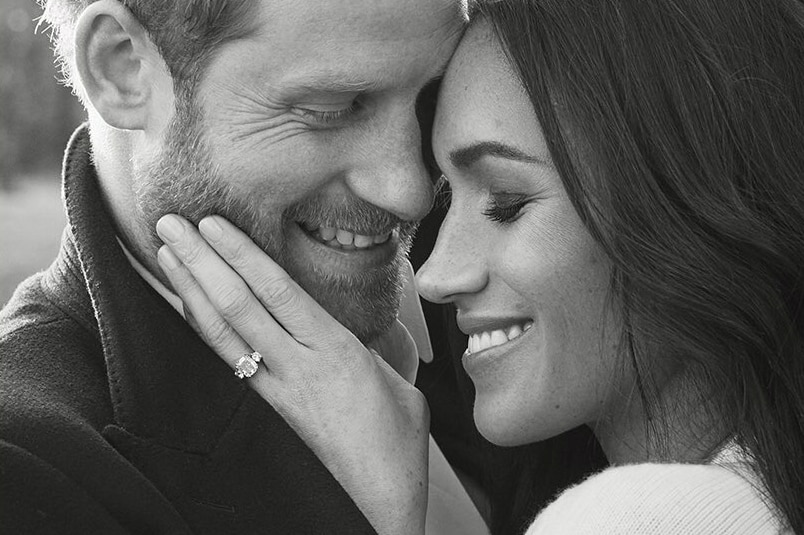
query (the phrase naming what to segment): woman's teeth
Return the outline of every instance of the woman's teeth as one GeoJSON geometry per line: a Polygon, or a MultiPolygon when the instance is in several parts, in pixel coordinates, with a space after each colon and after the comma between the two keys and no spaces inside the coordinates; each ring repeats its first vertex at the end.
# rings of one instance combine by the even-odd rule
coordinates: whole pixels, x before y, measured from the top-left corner
{"type": "Polygon", "coordinates": [[[319,241],[329,246],[348,250],[359,249],[364,249],[387,242],[391,236],[391,232],[375,235],[362,235],[334,227],[326,227],[313,224],[303,224],[304,228],[314,237],[319,241]]]}
{"type": "Polygon", "coordinates": [[[503,329],[480,332],[473,334],[469,337],[467,350],[470,354],[475,353],[504,344],[517,338],[532,327],[533,323],[531,320],[523,324],[516,324],[503,329]]]}

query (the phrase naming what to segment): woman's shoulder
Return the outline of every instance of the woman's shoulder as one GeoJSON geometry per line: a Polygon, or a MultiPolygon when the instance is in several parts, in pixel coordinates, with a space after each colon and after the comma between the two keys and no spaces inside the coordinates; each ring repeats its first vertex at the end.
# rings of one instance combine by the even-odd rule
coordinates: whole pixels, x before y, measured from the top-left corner
{"type": "Polygon", "coordinates": [[[566,490],[536,518],[526,535],[559,534],[563,533],[584,534],[640,533],[645,534],[749,534],[754,535],[783,533],[771,509],[745,472],[733,465],[673,464],[646,463],[611,467],[566,490]]]}

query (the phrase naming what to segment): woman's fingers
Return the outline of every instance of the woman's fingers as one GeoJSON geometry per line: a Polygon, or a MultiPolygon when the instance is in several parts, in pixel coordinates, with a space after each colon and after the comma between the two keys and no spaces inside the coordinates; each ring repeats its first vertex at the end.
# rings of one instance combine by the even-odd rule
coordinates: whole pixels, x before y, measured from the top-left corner
{"type": "Polygon", "coordinates": [[[244,354],[250,351],[250,347],[219,314],[207,297],[203,290],[187,269],[167,246],[163,246],[158,252],[157,256],[160,266],[175,290],[182,299],[189,324],[193,327],[211,348],[217,353],[233,368],[238,359],[244,354]]]}
{"type": "MultiPolygon", "coordinates": [[[[197,294],[201,293],[223,323],[236,333],[251,347],[263,354],[272,370],[281,371],[282,363],[273,361],[272,354],[264,344],[270,340],[273,347],[290,347],[296,343],[263,307],[240,276],[209,246],[190,223],[178,216],[166,215],[157,224],[157,231],[181,266],[172,271],[175,276],[186,276],[191,278],[200,291],[191,293],[192,301],[185,301],[201,326],[206,339],[228,338],[228,331],[217,322],[197,294]],[[201,324],[200,309],[204,310],[205,323],[201,324]]],[[[179,283],[190,289],[193,283],[180,279],[179,283]]],[[[170,256],[160,251],[163,261],[170,262],[170,256]]]]}
{"type": "MultiPolygon", "coordinates": [[[[248,382],[306,442],[349,493],[358,500],[370,521],[381,526],[423,525],[427,494],[427,407],[423,395],[384,361],[377,361],[357,339],[328,314],[244,234],[220,217],[207,218],[199,225],[201,233],[187,221],[171,215],[161,219],[156,229],[167,245],[159,251],[159,261],[202,334],[217,353],[231,365],[252,348],[263,354],[272,373],[259,371],[248,382]]],[[[376,346],[411,380],[416,366],[415,343],[400,322],[376,346]]],[[[405,527],[399,532],[413,532],[405,527]]]]}
{"type": "MultiPolygon", "coordinates": [[[[222,318],[192,275],[189,271],[172,252],[166,244],[158,251],[158,259],[160,266],[183,301],[184,313],[188,322],[205,341],[233,370],[237,370],[237,363],[242,357],[252,354],[253,348],[222,318]]],[[[269,369],[263,369],[259,364],[254,375],[247,379],[254,390],[270,403],[275,404],[274,393],[279,391],[279,379],[273,375],[274,368],[269,364],[269,369]]],[[[266,354],[261,353],[264,359],[266,354]]]]}
{"type": "Polygon", "coordinates": [[[199,229],[202,235],[221,257],[240,274],[253,292],[276,320],[298,341],[307,347],[318,348],[332,343],[331,333],[341,331],[348,332],[311,297],[275,262],[243,232],[220,216],[210,216],[199,222],[199,229]]]}

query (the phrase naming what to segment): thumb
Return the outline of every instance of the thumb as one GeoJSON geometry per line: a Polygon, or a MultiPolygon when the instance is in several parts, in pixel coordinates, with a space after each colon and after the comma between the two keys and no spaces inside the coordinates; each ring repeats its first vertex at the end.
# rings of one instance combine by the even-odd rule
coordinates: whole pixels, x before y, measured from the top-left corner
{"type": "Polygon", "coordinates": [[[414,391],[418,391],[414,385],[398,374],[396,370],[373,348],[368,348],[375,358],[375,361],[385,382],[393,393],[398,401],[404,401],[409,392],[414,391]]]}
{"type": "Polygon", "coordinates": [[[419,360],[415,342],[409,331],[400,321],[396,320],[389,330],[367,346],[374,349],[381,355],[383,360],[400,376],[411,384],[415,383],[419,360]]]}

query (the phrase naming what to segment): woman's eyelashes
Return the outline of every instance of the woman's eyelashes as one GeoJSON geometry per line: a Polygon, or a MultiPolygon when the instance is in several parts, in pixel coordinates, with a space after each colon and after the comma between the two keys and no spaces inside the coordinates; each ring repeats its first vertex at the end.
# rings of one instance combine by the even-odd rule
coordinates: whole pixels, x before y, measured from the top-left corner
{"type": "Polygon", "coordinates": [[[515,221],[520,216],[522,209],[534,199],[530,196],[520,193],[498,192],[491,192],[486,207],[483,212],[484,216],[497,223],[510,223],[515,221]]]}
{"type": "MultiPolygon", "coordinates": [[[[492,190],[488,194],[488,198],[482,214],[491,221],[502,224],[514,222],[520,215],[525,206],[537,199],[540,195],[532,195],[502,191],[496,191],[492,190]]],[[[439,169],[439,176],[434,185],[436,206],[449,209],[452,201],[452,193],[450,181],[439,169]]]]}
{"type": "Polygon", "coordinates": [[[451,190],[449,182],[445,175],[436,168],[437,175],[432,173],[431,176],[438,176],[438,178],[434,180],[434,206],[440,208],[449,209],[451,202],[451,190]]]}

